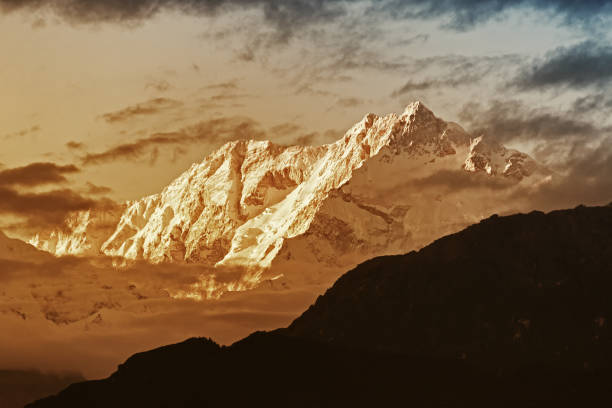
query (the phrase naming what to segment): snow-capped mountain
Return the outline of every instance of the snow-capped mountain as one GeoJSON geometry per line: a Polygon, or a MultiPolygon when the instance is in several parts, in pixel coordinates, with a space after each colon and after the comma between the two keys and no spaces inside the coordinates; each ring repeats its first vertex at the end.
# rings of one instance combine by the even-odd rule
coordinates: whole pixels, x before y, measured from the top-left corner
{"type": "Polygon", "coordinates": [[[420,247],[447,233],[454,232],[493,213],[521,209],[519,190],[550,179],[549,174],[527,155],[504,147],[483,137],[472,137],[458,125],[441,120],[420,102],[414,102],[400,115],[379,116],[368,114],[335,143],[319,146],[280,146],[268,141],[237,141],[228,143],[186,171],[160,193],[127,203],[123,209],[100,216],[90,212],[75,214],[69,225],[71,232],[33,238],[31,244],[59,255],[96,253],[133,260],[142,259],[152,262],[183,262],[213,264],[220,271],[242,269],[241,283],[233,288],[250,287],[264,279],[308,280],[335,279],[340,271],[372,256],[403,252],[420,247]],[[95,236],[88,235],[88,230],[97,231],[95,236]]]}

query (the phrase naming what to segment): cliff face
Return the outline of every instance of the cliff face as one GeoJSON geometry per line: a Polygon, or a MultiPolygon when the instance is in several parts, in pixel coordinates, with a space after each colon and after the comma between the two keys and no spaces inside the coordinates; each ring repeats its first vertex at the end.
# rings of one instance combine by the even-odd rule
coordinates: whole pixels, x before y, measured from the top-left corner
{"type": "Polygon", "coordinates": [[[549,177],[532,159],[521,153],[479,138],[473,138],[459,126],[439,119],[419,101],[409,105],[401,115],[392,114],[382,117],[368,114],[335,143],[315,147],[279,146],[267,141],[240,141],[228,143],[180,176],[160,193],[126,204],[123,212],[108,216],[117,218],[105,237],[90,238],[82,224],[97,216],[89,214],[76,216],[72,235],[63,236],[64,245],[58,244],[56,237],[33,239],[32,244],[58,255],[96,253],[133,260],[142,259],[152,262],[190,262],[246,271],[238,288],[256,286],[262,279],[317,280],[317,276],[301,276],[302,267],[316,261],[321,271],[332,270],[337,272],[372,256],[400,252],[420,247],[443,234],[455,231],[492,213],[520,208],[517,199],[510,203],[502,195],[482,194],[481,190],[489,184],[507,192],[519,185],[524,188],[549,177]],[[460,192],[442,184],[448,174],[461,180],[460,192]]]}

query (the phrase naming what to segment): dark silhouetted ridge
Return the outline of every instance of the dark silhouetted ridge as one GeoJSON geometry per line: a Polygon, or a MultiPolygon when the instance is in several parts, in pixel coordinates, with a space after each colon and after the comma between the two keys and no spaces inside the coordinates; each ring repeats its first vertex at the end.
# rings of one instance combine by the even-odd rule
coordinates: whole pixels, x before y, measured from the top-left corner
{"type": "Polygon", "coordinates": [[[369,260],[343,276],[301,316],[286,329],[255,333],[229,347],[221,347],[207,339],[194,339],[132,356],[108,379],[74,384],[56,396],[33,403],[29,407],[325,407],[366,406],[464,407],[546,407],[607,405],[612,398],[612,331],[612,206],[607,206],[490,218],[461,232],[439,240],[418,252],[369,260]]]}

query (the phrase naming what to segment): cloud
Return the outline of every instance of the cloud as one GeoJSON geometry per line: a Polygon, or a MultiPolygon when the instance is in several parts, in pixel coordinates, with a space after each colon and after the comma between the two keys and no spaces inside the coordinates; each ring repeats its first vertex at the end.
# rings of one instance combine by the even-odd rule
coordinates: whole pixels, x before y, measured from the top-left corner
{"type": "Polygon", "coordinates": [[[41,162],[39,163],[33,163],[20,167],[0,170],[0,186],[12,186],[16,185],[29,187],[42,185],[63,183],[67,181],[65,175],[81,172],[75,165],[59,165],[49,162],[41,162]]]}
{"type": "Polygon", "coordinates": [[[343,132],[338,130],[332,129],[327,130],[322,132],[312,132],[304,134],[299,135],[291,140],[291,144],[300,145],[313,145],[329,143],[333,142],[339,139],[343,134],[343,132]]]}
{"type": "Polygon", "coordinates": [[[284,136],[294,134],[302,129],[302,126],[298,125],[294,123],[286,122],[287,123],[282,123],[271,128],[270,129],[270,133],[277,136],[284,136]]]}
{"type": "MultiPolygon", "coordinates": [[[[64,223],[65,217],[69,212],[97,208],[101,208],[115,204],[107,198],[93,199],[66,187],[60,188],[56,185],[68,183],[67,175],[80,173],[80,169],[74,165],[60,165],[49,162],[39,162],[20,167],[0,169],[0,217],[4,218],[7,216],[24,220],[21,229],[42,228],[60,226],[64,223]],[[44,191],[44,186],[51,186],[50,190],[44,191]]],[[[85,194],[100,195],[109,192],[106,188],[98,187],[90,184],[85,194]]]]}
{"type": "Polygon", "coordinates": [[[223,90],[228,91],[237,90],[238,88],[238,81],[236,80],[232,80],[230,81],[216,83],[205,86],[204,89],[219,90],[223,90]]]}
{"type": "Polygon", "coordinates": [[[47,25],[47,23],[45,19],[41,18],[37,18],[37,19],[33,21],[31,25],[32,29],[36,30],[37,29],[42,29],[46,27],[47,25]]]}
{"type": "Polygon", "coordinates": [[[560,47],[548,53],[544,59],[535,63],[530,67],[524,70],[509,84],[523,90],[557,88],[566,87],[579,89],[590,86],[604,87],[612,82],[612,46],[591,39],[569,47],[560,47]]]}
{"type": "Polygon", "coordinates": [[[612,172],[612,126],[594,120],[592,116],[600,114],[600,107],[609,104],[612,110],[612,104],[606,94],[596,94],[579,98],[565,110],[555,110],[536,107],[516,100],[504,101],[494,101],[486,105],[475,103],[465,104],[459,118],[470,127],[470,132],[475,135],[483,134],[488,138],[505,144],[527,142],[537,160],[546,165],[557,173],[551,182],[543,183],[535,188],[530,187],[517,190],[509,200],[518,200],[527,199],[534,208],[549,209],[571,207],[580,204],[601,204],[609,202],[612,198],[612,180],[609,176],[612,172]]]}
{"type": "Polygon", "coordinates": [[[418,58],[407,61],[406,69],[410,74],[411,78],[400,87],[393,91],[391,97],[397,97],[416,92],[437,89],[459,88],[465,86],[472,86],[487,80],[491,77],[495,79],[524,64],[525,58],[516,54],[506,54],[494,56],[467,56],[450,54],[452,55],[442,55],[423,58],[418,58]],[[422,73],[427,73],[426,77],[422,77],[422,73]]]}
{"type": "Polygon", "coordinates": [[[443,18],[447,21],[442,25],[451,30],[465,31],[496,18],[503,18],[508,12],[516,10],[534,10],[561,18],[561,24],[575,26],[587,29],[604,24],[612,9],[608,2],[599,0],[584,0],[580,1],[568,0],[457,0],[453,1],[441,0],[393,0],[377,3],[374,9],[385,12],[397,19],[430,19],[443,18]]]}
{"type": "Polygon", "coordinates": [[[124,108],[120,110],[101,115],[102,119],[111,124],[119,122],[123,122],[131,120],[135,118],[145,116],[157,114],[169,110],[173,109],[182,105],[182,102],[167,98],[156,98],[145,102],[124,108]]]}
{"type": "Polygon", "coordinates": [[[363,104],[364,100],[359,98],[353,97],[347,97],[345,98],[339,98],[336,102],[337,105],[346,108],[350,108],[358,106],[363,104]]]}
{"type": "Polygon", "coordinates": [[[394,91],[391,95],[392,97],[396,97],[416,91],[422,91],[434,88],[455,88],[466,85],[472,84],[476,81],[482,78],[474,75],[465,75],[450,78],[440,79],[428,79],[420,81],[408,81],[400,88],[394,91]]]}
{"type": "Polygon", "coordinates": [[[86,191],[85,189],[86,194],[91,195],[101,195],[110,193],[113,191],[110,187],[104,186],[99,186],[94,184],[90,182],[87,182],[86,185],[86,191]]]}
{"type": "Polygon", "coordinates": [[[612,98],[610,95],[602,93],[597,93],[595,94],[587,95],[576,99],[573,104],[572,110],[576,112],[609,112],[612,108],[612,98]]]}
{"type": "Polygon", "coordinates": [[[475,135],[486,134],[488,138],[492,138],[501,143],[508,143],[522,141],[557,143],[565,143],[578,140],[584,141],[596,138],[611,130],[607,127],[600,127],[587,117],[581,116],[575,111],[555,112],[527,105],[517,100],[503,101],[495,100],[485,106],[479,103],[469,103],[464,105],[459,115],[461,122],[470,127],[470,132],[475,135]]]}
{"type": "Polygon", "coordinates": [[[251,97],[251,95],[246,94],[242,94],[222,93],[224,94],[219,94],[211,96],[211,100],[216,102],[223,101],[228,101],[242,99],[251,97]]]}
{"type": "MultiPolygon", "coordinates": [[[[85,23],[108,22],[134,24],[151,18],[165,10],[176,10],[190,15],[215,16],[224,12],[242,9],[257,9],[262,12],[264,20],[276,29],[278,41],[286,41],[296,29],[315,24],[335,21],[347,15],[350,7],[368,2],[356,0],[343,1],[339,0],[297,0],[293,1],[271,0],[138,0],[127,2],[119,0],[108,0],[93,2],[86,0],[0,0],[0,10],[7,12],[18,10],[33,11],[43,9],[53,10],[56,14],[73,23],[85,23]]],[[[370,2],[370,13],[381,13],[399,19],[434,19],[441,18],[445,20],[444,27],[455,30],[466,30],[495,18],[503,17],[506,12],[518,9],[529,9],[539,11],[560,17],[562,24],[577,25],[582,27],[598,25],[605,21],[604,17],[612,10],[608,2],[599,0],[459,0],[455,1],[441,0],[383,0],[378,2],[370,2]]]]}
{"type": "Polygon", "coordinates": [[[229,141],[243,139],[261,139],[265,135],[257,123],[249,119],[237,118],[219,118],[207,120],[175,132],[157,133],[145,138],[141,138],[131,142],[119,144],[99,153],[88,153],[81,157],[82,165],[94,165],[106,163],[118,160],[140,159],[146,156],[152,158],[156,156],[155,149],[162,147],[184,146],[192,144],[203,143],[216,144],[229,141]]]}
{"type": "Polygon", "coordinates": [[[561,177],[556,178],[553,182],[540,185],[537,189],[523,190],[518,190],[510,200],[527,197],[535,208],[552,209],[567,208],[582,204],[587,205],[599,205],[606,204],[612,201],[612,180],[609,176],[612,172],[612,137],[608,136],[598,143],[587,145],[583,144],[573,145],[573,150],[565,164],[566,169],[561,177]]]}
{"type": "Polygon", "coordinates": [[[34,126],[11,133],[7,134],[6,134],[2,137],[5,139],[20,138],[22,137],[40,132],[41,129],[39,125],[34,125],[34,126]]]}
{"type": "Polygon", "coordinates": [[[426,42],[430,39],[430,35],[428,34],[418,34],[411,37],[404,38],[397,41],[393,41],[391,45],[396,46],[409,46],[415,44],[422,44],[426,42]]]}
{"type": "Polygon", "coordinates": [[[159,92],[164,92],[172,88],[172,86],[168,81],[163,79],[158,79],[160,80],[151,80],[145,84],[145,89],[152,89],[159,92]]]}
{"type": "Polygon", "coordinates": [[[74,141],[70,141],[66,143],[66,147],[71,150],[79,150],[84,148],[85,147],[84,143],[74,141]]]}
{"type": "Polygon", "coordinates": [[[38,226],[60,225],[63,223],[66,216],[70,212],[89,209],[97,206],[99,202],[90,198],[84,197],[70,189],[59,189],[43,192],[24,192],[18,191],[5,187],[0,187],[0,214],[20,216],[27,219],[30,226],[38,226]]]}
{"type": "Polygon", "coordinates": [[[194,264],[152,264],[138,261],[123,268],[114,267],[112,258],[58,257],[45,256],[41,262],[34,262],[35,255],[20,262],[0,260],[0,359],[4,367],[78,370],[89,378],[108,375],[117,365],[134,352],[194,336],[210,336],[220,343],[229,344],[256,330],[272,329],[285,326],[311,304],[324,287],[318,286],[280,290],[262,288],[256,291],[227,293],[217,300],[192,301],[171,298],[167,292],[187,288],[203,274],[211,274],[211,267],[194,264]],[[112,348],[102,346],[110,343],[114,344],[112,348]]]}

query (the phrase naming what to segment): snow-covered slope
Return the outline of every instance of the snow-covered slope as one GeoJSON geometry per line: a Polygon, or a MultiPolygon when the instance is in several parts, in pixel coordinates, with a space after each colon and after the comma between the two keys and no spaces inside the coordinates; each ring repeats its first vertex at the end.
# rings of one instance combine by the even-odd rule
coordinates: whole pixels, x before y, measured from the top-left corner
{"type": "Polygon", "coordinates": [[[393,114],[382,117],[369,113],[335,143],[315,147],[279,146],[267,141],[239,141],[228,143],[180,176],[160,193],[129,203],[106,238],[89,238],[84,227],[93,216],[89,213],[76,216],[72,234],[55,241],[38,237],[31,243],[56,254],[89,254],[93,252],[130,259],[143,259],[153,262],[188,262],[214,265],[220,270],[243,271],[241,288],[251,286],[266,278],[292,275],[301,279],[318,276],[316,271],[340,270],[375,255],[403,252],[419,247],[446,233],[455,231],[492,213],[521,208],[517,199],[508,200],[509,192],[546,180],[548,175],[527,155],[488,141],[483,137],[473,138],[458,125],[440,120],[419,101],[409,105],[401,115],[393,114]]]}
{"type": "Polygon", "coordinates": [[[65,221],[66,226],[66,230],[56,230],[52,231],[47,235],[42,237],[39,233],[29,240],[30,244],[42,250],[53,253],[58,256],[67,255],[99,255],[101,246],[115,230],[117,223],[126,207],[126,205],[120,205],[112,206],[108,203],[105,208],[100,208],[93,210],[80,211],[70,214],[65,221]]]}

